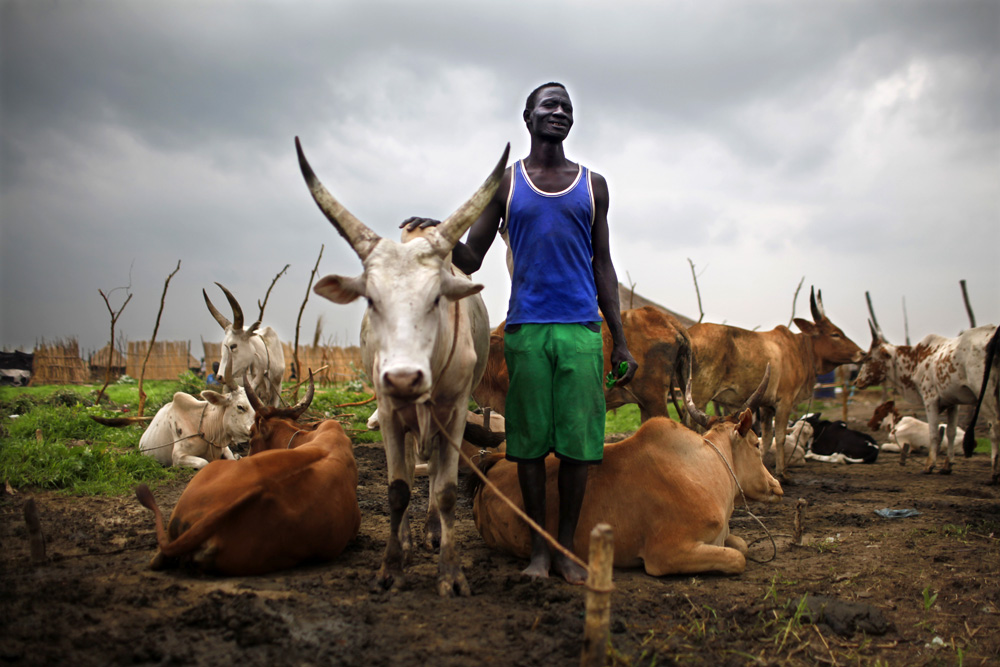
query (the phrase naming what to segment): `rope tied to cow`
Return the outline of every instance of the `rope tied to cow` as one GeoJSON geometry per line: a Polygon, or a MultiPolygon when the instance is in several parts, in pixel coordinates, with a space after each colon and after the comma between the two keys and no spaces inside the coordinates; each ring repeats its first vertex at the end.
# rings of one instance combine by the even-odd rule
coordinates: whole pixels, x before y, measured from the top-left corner
{"type": "Polygon", "coordinates": [[[198,426],[197,432],[187,436],[182,437],[167,443],[153,447],[149,447],[142,451],[152,451],[168,447],[171,447],[177,443],[196,438],[201,438],[212,448],[220,452],[227,446],[223,445],[217,445],[207,438],[202,428],[204,418],[207,410],[208,404],[203,407],[198,426]]]}
{"type": "Polygon", "coordinates": [[[763,522],[750,510],[748,502],[744,492],[729,462],[715,444],[703,436],[702,440],[713,448],[725,465],[737,487],[744,504],[744,508],[749,516],[756,520],[765,532],[767,539],[770,539],[773,550],[772,556],[765,560],[758,560],[747,555],[747,559],[760,564],[767,563],[775,559],[777,554],[777,547],[773,537],[763,522]]]}
{"type": "MultiPolygon", "coordinates": [[[[496,486],[461,449],[461,442],[457,443],[451,438],[432,409],[431,415],[440,433],[457,452],[462,460],[466,463],[485,485],[492,491],[534,530],[540,534],[547,543],[575,563],[589,571],[589,565],[561,544],[549,533],[532,519],[496,486]]],[[[585,583],[582,587],[596,593],[610,593],[614,591],[613,585],[608,589],[598,589],[585,583]]]]}

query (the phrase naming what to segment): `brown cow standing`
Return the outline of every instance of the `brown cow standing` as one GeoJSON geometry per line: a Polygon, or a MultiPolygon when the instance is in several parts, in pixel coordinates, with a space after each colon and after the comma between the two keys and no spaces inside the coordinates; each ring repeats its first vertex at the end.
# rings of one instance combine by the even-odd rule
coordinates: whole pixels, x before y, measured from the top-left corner
{"type": "MultiPolygon", "coordinates": [[[[811,396],[817,375],[829,372],[841,364],[861,361],[865,352],[846,336],[824,313],[820,291],[818,296],[811,291],[810,300],[813,322],[800,318],[793,320],[802,333],[795,334],[786,327],[779,326],[770,331],[758,332],[720,324],[699,323],[688,329],[694,351],[693,403],[703,410],[710,400],[728,408],[741,405],[753,391],[765,367],[770,365],[772,380],[760,404],[764,443],[784,442],[788,419],[796,403],[806,400],[811,396]]],[[[780,446],[776,451],[776,473],[781,481],[787,481],[785,450],[780,446]]]]}
{"type": "MultiPolygon", "coordinates": [[[[590,469],[587,488],[573,550],[582,560],[588,558],[590,530],[598,523],[610,523],[614,532],[614,566],[627,567],[643,565],[648,575],[718,571],[737,575],[745,569],[746,542],[729,533],[729,519],[741,490],[748,499],[777,502],[783,494],[780,484],[768,472],[762,462],[759,440],[751,428],[752,414],[767,385],[767,374],[740,414],[725,418],[708,418],[691,404],[689,411],[708,429],[703,437],[671,419],[655,418],[645,422],[632,437],[605,446],[603,463],[590,469]]],[[[483,486],[476,491],[473,509],[475,524],[488,546],[525,558],[530,554],[529,527],[490,488],[483,486]]],[[[510,499],[523,509],[515,465],[496,456],[489,463],[488,478],[510,499]]],[[[558,467],[551,456],[547,464],[547,486],[554,493],[558,467]]],[[[545,528],[553,534],[557,525],[557,508],[549,505],[545,528]]]]}
{"type": "MultiPolygon", "coordinates": [[[[621,317],[627,344],[639,367],[631,383],[624,387],[615,387],[604,392],[608,411],[632,403],[638,404],[642,423],[654,416],[669,416],[667,407],[674,383],[684,384],[691,373],[692,347],[685,327],[673,316],[651,306],[621,311],[621,317]]],[[[501,414],[505,412],[505,402],[509,381],[504,356],[504,322],[491,333],[489,356],[482,380],[473,393],[473,397],[480,406],[489,407],[501,414]]],[[[609,330],[602,319],[602,334],[604,341],[604,375],[610,371],[610,355],[612,344],[609,330]]]]}
{"type": "Polygon", "coordinates": [[[220,460],[208,464],[193,477],[172,512],[167,530],[163,528],[162,516],[149,489],[143,483],[135,491],[141,503],[154,512],[159,550],[150,563],[154,570],[188,562],[203,570],[229,575],[256,575],[287,568],[308,560],[328,560],[338,556],[360,530],[360,512],[356,495],[358,475],[350,440],[336,421],[328,420],[311,429],[296,426],[293,421],[304,412],[313,395],[312,385],[302,402],[290,409],[265,408],[247,383],[246,390],[258,410],[251,436],[251,456],[238,461],[220,460]]]}

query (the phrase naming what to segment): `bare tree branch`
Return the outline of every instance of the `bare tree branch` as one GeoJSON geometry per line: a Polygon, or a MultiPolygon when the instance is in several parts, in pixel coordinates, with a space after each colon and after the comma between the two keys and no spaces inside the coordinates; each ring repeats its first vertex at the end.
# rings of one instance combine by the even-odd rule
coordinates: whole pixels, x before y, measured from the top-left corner
{"type": "Polygon", "coordinates": [[[176,268],[168,276],[165,281],[159,309],[156,320],[152,336],[143,362],[138,385],[139,397],[138,416],[142,417],[146,399],[146,395],[143,390],[143,383],[146,366],[154,346],[165,302],[166,295],[170,280],[179,270],[182,262],[179,259],[176,268]]]}
{"type": "Polygon", "coordinates": [[[902,304],[904,323],[905,344],[908,346],[911,344],[909,335],[908,324],[908,318],[906,308],[905,295],[902,298],[902,304]]]}
{"type": "Polygon", "coordinates": [[[698,324],[702,321],[704,315],[700,293],[697,280],[697,276],[695,272],[695,265],[689,257],[688,260],[690,266],[698,303],[699,309],[699,313],[698,324]]]}
{"type": "Polygon", "coordinates": [[[111,316],[111,324],[109,344],[109,351],[108,362],[106,367],[104,384],[98,394],[97,399],[98,404],[103,397],[106,389],[110,382],[110,374],[113,361],[115,330],[116,323],[133,295],[130,291],[130,283],[128,287],[120,288],[115,288],[106,294],[99,288],[99,292],[104,300],[107,308],[111,316]],[[109,295],[120,289],[125,289],[128,295],[121,307],[116,312],[110,304],[109,295]]]}
{"type": "Polygon", "coordinates": [[[795,317],[795,313],[797,301],[798,296],[804,282],[804,275],[800,280],[800,281],[794,293],[793,298],[791,317],[787,326],[791,327],[793,323],[795,317]]]}
{"type": "Polygon", "coordinates": [[[970,322],[971,329],[976,327],[976,322],[969,298],[967,288],[966,279],[960,280],[960,285],[965,306],[970,322]]]}
{"type": "Polygon", "coordinates": [[[276,282],[289,268],[290,264],[286,264],[284,268],[276,275],[266,293],[263,303],[258,299],[259,313],[258,321],[263,322],[264,311],[271,292],[276,282]]]}
{"type": "MultiPolygon", "coordinates": [[[[322,245],[316,262],[310,275],[309,282],[302,304],[299,311],[296,323],[293,353],[296,373],[298,378],[302,378],[302,370],[300,365],[298,353],[299,347],[299,336],[302,316],[310,294],[312,290],[312,286],[326,244],[322,245]]],[[[293,402],[297,401],[298,397],[298,386],[296,386],[293,396],[293,402]]]]}

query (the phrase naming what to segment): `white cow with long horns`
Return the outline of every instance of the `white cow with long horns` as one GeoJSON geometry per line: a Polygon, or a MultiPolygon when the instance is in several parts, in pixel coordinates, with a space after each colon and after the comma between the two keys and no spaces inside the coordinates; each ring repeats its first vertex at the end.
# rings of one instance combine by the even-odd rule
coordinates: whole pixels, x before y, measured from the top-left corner
{"type": "Polygon", "coordinates": [[[361,331],[362,362],[375,390],[388,467],[388,497],[390,512],[390,534],[376,582],[385,588],[404,585],[403,565],[411,545],[407,512],[413,480],[416,453],[427,462],[430,482],[426,543],[440,542],[438,590],[442,596],[471,594],[454,543],[454,508],[457,502],[458,453],[450,443],[461,443],[471,391],[481,378],[488,354],[490,328],[485,305],[478,293],[484,288],[452,266],[449,253],[480,214],[498,187],[507,162],[509,146],[487,180],[471,198],[441,224],[417,234],[405,234],[402,244],[379,236],[350,213],[319,182],[295,138],[299,164],[313,198],[339,233],[348,241],[363,263],[363,273],[358,277],[326,276],[315,285],[314,292],[342,305],[364,296],[368,303],[361,331]]]}
{"type": "MultiPolygon", "coordinates": [[[[232,360],[232,379],[241,387],[245,374],[249,375],[253,388],[262,403],[271,407],[281,407],[280,392],[285,367],[283,347],[276,332],[269,326],[261,326],[260,319],[244,329],[244,314],[238,302],[228,289],[216,281],[217,286],[223,291],[233,311],[232,323],[216,309],[203,288],[203,296],[210,312],[225,332],[221,348],[220,369],[228,368],[229,361],[232,360]]],[[[223,382],[230,378],[223,373],[219,379],[223,382]]]]}

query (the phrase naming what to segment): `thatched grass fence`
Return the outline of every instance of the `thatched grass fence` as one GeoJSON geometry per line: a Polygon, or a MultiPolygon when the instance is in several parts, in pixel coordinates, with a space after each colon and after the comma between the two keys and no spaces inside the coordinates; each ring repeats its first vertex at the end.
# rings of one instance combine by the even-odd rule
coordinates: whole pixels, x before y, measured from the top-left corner
{"type": "Polygon", "coordinates": [[[78,343],[75,338],[51,343],[43,341],[35,345],[33,369],[29,386],[52,384],[84,384],[90,381],[90,369],[81,357],[78,343]]]}
{"type": "MultiPolygon", "coordinates": [[[[356,369],[361,369],[361,360],[360,347],[306,346],[299,345],[299,361],[306,374],[310,368],[316,371],[325,366],[328,368],[315,375],[316,383],[328,385],[353,379],[358,375],[356,369]]],[[[207,371],[211,371],[213,362],[219,361],[221,354],[221,343],[203,342],[204,358],[207,371]]],[[[282,342],[286,370],[282,381],[291,381],[293,373],[294,358],[292,345],[282,342]]]]}
{"type": "MultiPolygon", "coordinates": [[[[201,364],[190,355],[190,343],[186,341],[156,341],[145,367],[144,380],[173,380],[185,372],[193,368],[197,369],[201,364]]],[[[149,345],[149,341],[129,341],[126,368],[126,374],[134,378],[139,378],[143,372],[142,368],[149,345]]]]}

